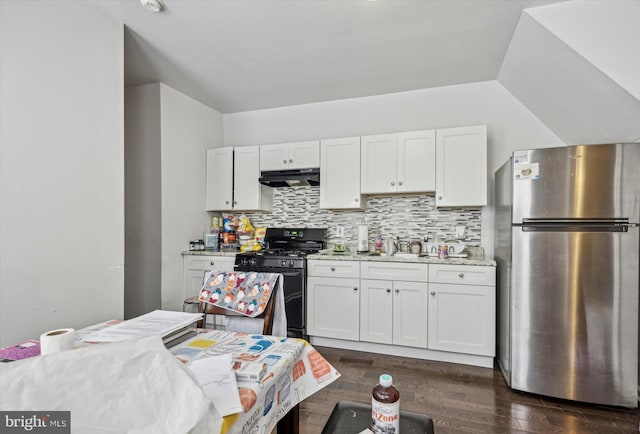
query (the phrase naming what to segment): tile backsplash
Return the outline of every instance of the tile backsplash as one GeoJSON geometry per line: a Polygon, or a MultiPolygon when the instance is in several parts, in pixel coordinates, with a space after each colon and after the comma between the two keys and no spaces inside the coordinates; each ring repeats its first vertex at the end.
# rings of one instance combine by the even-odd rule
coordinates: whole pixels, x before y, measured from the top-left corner
{"type": "Polygon", "coordinates": [[[389,236],[403,240],[415,239],[424,240],[425,236],[430,235],[432,240],[455,239],[455,227],[463,224],[466,228],[464,240],[470,245],[480,245],[481,237],[481,208],[469,208],[439,209],[435,207],[435,199],[433,195],[420,194],[404,195],[368,196],[366,210],[326,210],[319,207],[320,200],[319,187],[292,187],[273,189],[273,212],[244,212],[250,219],[254,227],[296,227],[327,228],[327,242],[330,247],[335,241],[342,241],[355,247],[357,240],[357,229],[364,219],[369,228],[369,241],[371,246],[378,232],[385,238],[389,236]],[[339,226],[344,227],[344,237],[338,237],[335,230],[339,226]]]}

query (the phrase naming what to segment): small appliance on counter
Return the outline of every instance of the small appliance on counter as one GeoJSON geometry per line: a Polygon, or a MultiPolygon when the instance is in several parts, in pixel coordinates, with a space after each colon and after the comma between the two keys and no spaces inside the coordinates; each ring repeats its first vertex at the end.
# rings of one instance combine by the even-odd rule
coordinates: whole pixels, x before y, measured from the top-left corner
{"type": "Polygon", "coordinates": [[[205,249],[210,250],[216,251],[219,250],[219,234],[220,233],[217,232],[213,233],[205,233],[204,236],[204,243],[205,249]]]}

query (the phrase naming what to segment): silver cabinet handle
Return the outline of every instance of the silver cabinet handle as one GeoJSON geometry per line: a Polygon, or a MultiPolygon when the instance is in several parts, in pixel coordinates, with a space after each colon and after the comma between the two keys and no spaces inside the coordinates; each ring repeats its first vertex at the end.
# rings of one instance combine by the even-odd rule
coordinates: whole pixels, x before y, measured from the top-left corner
{"type": "Polygon", "coordinates": [[[435,291],[431,291],[430,293],[432,296],[436,296],[434,295],[436,294],[435,291]]]}
{"type": "Polygon", "coordinates": [[[285,160],[284,158],[283,163],[286,164],[287,162],[286,158],[285,160]]]}
{"type": "Polygon", "coordinates": [[[225,200],[225,204],[229,204],[229,203],[228,199],[226,202],[225,200]]]}
{"type": "Polygon", "coordinates": [[[386,290],[387,293],[390,293],[391,291],[390,287],[389,289],[388,287],[386,290]]]}
{"type": "Polygon", "coordinates": [[[335,267],[331,266],[333,267],[330,267],[330,269],[332,272],[335,271],[335,267]]]}
{"type": "Polygon", "coordinates": [[[400,291],[400,289],[396,288],[395,291],[397,293],[401,292],[400,291]]]}
{"type": "Polygon", "coordinates": [[[357,202],[360,200],[357,198],[355,198],[354,201],[357,202]]]}
{"type": "Polygon", "coordinates": [[[293,159],[289,159],[289,163],[293,163],[293,159]]]}
{"type": "Polygon", "coordinates": [[[359,288],[354,286],[353,289],[355,291],[359,290],[357,289],[359,288]]]}
{"type": "Polygon", "coordinates": [[[390,186],[395,186],[395,182],[392,181],[390,184],[392,185],[390,186]]]}
{"type": "Polygon", "coordinates": [[[399,186],[402,186],[403,184],[402,180],[401,182],[400,180],[398,183],[399,186]]]}
{"type": "Polygon", "coordinates": [[[235,204],[233,205],[237,205],[237,201],[232,202],[235,204]]]}
{"type": "Polygon", "coordinates": [[[463,273],[459,273],[458,276],[459,278],[463,278],[464,276],[464,274],[463,273]]]}
{"type": "Polygon", "coordinates": [[[438,200],[442,200],[442,196],[438,196],[438,200]]]}
{"type": "Polygon", "coordinates": [[[215,265],[215,262],[214,261],[210,261],[210,265],[213,265],[211,266],[215,265]]]}

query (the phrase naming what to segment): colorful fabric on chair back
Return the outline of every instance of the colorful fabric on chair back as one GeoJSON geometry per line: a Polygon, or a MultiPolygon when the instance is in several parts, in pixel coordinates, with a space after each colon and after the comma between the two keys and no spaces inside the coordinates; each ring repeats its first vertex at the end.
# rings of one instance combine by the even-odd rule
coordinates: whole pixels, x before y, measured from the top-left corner
{"type": "Polygon", "coordinates": [[[272,273],[211,271],[205,275],[204,283],[198,300],[251,317],[259,316],[264,310],[275,287],[280,274],[272,273]]]}

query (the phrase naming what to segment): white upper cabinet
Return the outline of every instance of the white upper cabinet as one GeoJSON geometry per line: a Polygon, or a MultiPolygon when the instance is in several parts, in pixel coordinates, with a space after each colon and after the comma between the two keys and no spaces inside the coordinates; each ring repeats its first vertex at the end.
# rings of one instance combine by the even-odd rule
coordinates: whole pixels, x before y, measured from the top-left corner
{"type": "Polygon", "coordinates": [[[487,202],[487,132],[486,125],[443,129],[438,129],[436,135],[436,153],[437,165],[436,188],[436,206],[444,207],[465,206],[485,206],[487,202]]]}
{"type": "Polygon", "coordinates": [[[397,192],[416,192],[435,191],[436,183],[436,139],[435,130],[427,130],[402,133],[397,134],[397,192]]]}
{"type": "Polygon", "coordinates": [[[260,171],[282,170],[306,168],[317,168],[320,164],[320,145],[318,140],[280,144],[264,145],[260,146],[260,171]]]}
{"type": "Polygon", "coordinates": [[[363,194],[374,193],[392,193],[396,191],[396,157],[397,139],[396,134],[381,134],[379,135],[363,136],[361,139],[361,191],[363,194]]]}
{"type": "Polygon", "coordinates": [[[360,137],[343,138],[322,140],[320,144],[320,171],[321,175],[320,192],[320,208],[333,209],[362,209],[365,205],[360,193],[360,137]]]}
{"type": "Polygon", "coordinates": [[[260,151],[258,146],[236,147],[227,147],[207,150],[207,173],[206,196],[206,209],[210,211],[251,210],[272,211],[272,188],[259,184],[260,170],[260,151]]]}
{"type": "Polygon", "coordinates": [[[361,153],[361,193],[366,194],[427,192],[435,190],[435,130],[426,130],[394,134],[386,134],[366,136],[362,136],[361,153]]]}
{"type": "Polygon", "coordinates": [[[233,210],[254,210],[271,211],[273,194],[272,189],[259,183],[260,171],[260,153],[259,146],[234,147],[234,187],[233,210]]]}
{"type": "Polygon", "coordinates": [[[229,147],[207,150],[206,181],[206,211],[219,210],[231,210],[233,198],[233,148],[229,147]]]}

